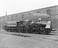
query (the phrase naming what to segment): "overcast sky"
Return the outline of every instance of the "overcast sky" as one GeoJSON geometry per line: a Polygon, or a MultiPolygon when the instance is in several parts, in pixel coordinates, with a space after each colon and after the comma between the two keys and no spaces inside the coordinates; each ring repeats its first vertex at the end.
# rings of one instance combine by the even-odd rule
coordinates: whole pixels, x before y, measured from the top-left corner
{"type": "Polygon", "coordinates": [[[13,14],[21,12],[28,11],[30,10],[42,8],[55,5],[58,5],[58,0],[0,0],[0,16],[4,16],[6,11],[7,11],[8,16],[9,14],[13,14]]]}

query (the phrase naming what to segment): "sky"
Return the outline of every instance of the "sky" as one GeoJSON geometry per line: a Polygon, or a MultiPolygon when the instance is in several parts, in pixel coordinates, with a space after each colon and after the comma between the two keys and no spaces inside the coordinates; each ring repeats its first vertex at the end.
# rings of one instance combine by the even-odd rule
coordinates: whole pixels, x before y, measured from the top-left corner
{"type": "Polygon", "coordinates": [[[26,11],[35,10],[33,9],[38,9],[51,6],[58,5],[58,0],[0,0],[0,18],[1,16],[5,16],[5,15],[7,11],[7,15],[18,13],[26,11]]]}

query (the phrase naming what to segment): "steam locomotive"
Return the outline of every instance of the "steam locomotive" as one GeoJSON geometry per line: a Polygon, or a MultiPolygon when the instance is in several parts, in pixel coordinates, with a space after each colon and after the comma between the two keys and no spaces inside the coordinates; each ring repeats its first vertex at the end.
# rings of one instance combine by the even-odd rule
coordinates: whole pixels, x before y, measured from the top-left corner
{"type": "MultiPolygon", "coordinates": [[[[37,19],[34,20],[33,18],[32,20],[26,19],[25,20],[22,20],[14,23],[12,22],[5,25],[4,25],[3,29],[4,28],[4,30],[8,31],[8,32],[18,32],[19,33],[49,34],[51,32],[52,29],[52,25],[51,24],[53,23],[51,22],[50,16],[48,16],[44,14],[40,14],[41,16],[40,17],[37,17],[37,19]],[[12,24],[11,26],[10,24],[12,24]],[[14,25],[14,24],[16,24],[14,25]],[[42,16],[43,16],[43,17],[42,16]],[[44,16],[45,16],[45,17],[44,16]],[[13,23],[13,24],[12,23],[13,23]]],[[[37,15],[37,14],[36,14],[37,15]]],[[[39,16],[39,15],[38,15],[39,16]]]]}

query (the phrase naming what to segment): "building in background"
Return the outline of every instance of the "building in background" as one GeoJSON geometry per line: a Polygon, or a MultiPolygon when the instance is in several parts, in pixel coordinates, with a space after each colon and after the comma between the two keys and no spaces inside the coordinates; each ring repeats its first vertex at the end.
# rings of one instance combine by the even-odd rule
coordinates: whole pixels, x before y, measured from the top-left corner
{"type": "MultiPolygon", "coordinates": [[[[4,22],[9,21],[17,21],[27,19],[32,19],[33,17],[32,13],[42,13],[50,15],[52,20],[52,26],[53,28],[57,28],[58,31],[58,6],[53,6],[51,7],[44,8],[40,9],[37,9],[25,12],[19,13],[14,14],[2,17],[0,21],[1,22],[6,21],[4,22]],[[5,21],[5,19],[6,19],[6,20],[5,21]]],[[[3,24],[2,22],[1,24],[3,24]]]]}

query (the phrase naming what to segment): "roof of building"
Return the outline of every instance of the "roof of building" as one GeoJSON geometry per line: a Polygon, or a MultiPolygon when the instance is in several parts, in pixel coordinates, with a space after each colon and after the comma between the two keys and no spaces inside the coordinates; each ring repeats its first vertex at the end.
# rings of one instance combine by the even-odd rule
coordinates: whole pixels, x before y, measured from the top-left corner
{"type": "Polygon", "coordinates": [[[33,16],[42,17],[51,17],[47,14],[43,13],[33,13],[33,16]]]}

